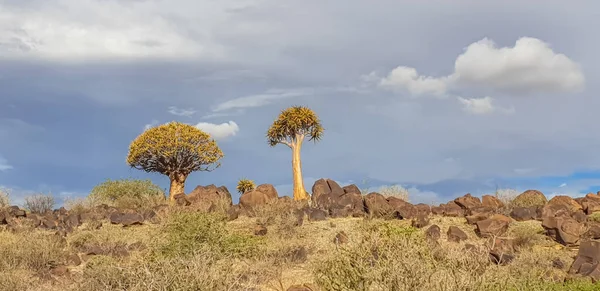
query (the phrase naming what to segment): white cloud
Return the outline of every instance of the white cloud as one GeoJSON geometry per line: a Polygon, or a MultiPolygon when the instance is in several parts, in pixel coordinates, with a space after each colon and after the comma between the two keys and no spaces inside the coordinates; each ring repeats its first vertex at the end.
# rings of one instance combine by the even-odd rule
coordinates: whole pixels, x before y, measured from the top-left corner
{"type": "Polygon", "coordinates": [[[144,126],[144,130],[147,130],[159,124],[159,121],[157,120],[152,120],[151,123],[147,124],[144,126]]]}
{"type": "Polygon", "coordinates": [[[415,187],[411,187],[406,190],[409,192],[409,201],[414,204],[423,203],[433,205],[437,205],[441,203],[445,203],[444,199],[437,193],[430,191],[422,191],[415,187]]]}
{"type": "MultiPolygon", "coordinates": [[[[523,94],[532,93],[578,92],[584,88],[585,82],[585,77],[579,65],[565,55],[553,51],[548,44],[538,39],[529,37],[520,37],[513,47],[504,47],[498,48],[492,40],[485,38],[468,46],[462,54],[457,57],[453,74],[438,78],[418,74],[417,69],[404,66],[399,66],[392,70],[385,78],[380,78],[379,86],[395,91],[405,90],[415,95],[421,95],[428,94],[440,96],[447,94],[449,88],[478,87],[506,92],[523,94]]],[[[490,98],[486,97],[478,101],[460,100],[472,104],[477,104],[477,110],[470,106],[472,113],[484,111],[488,113],[492,110],[490,98]]],[[[372,81],[375,75],[372,73],[361,77],[362,81],[372,81]]]]}
{"type": "Polygon", "coordinates": [[[565,187],[568,185],[566,183],[563,183],[557,187],[561,188],[565,187]]]}
{"type": "Polygon", "coordinates": [[[482,98],[474,98],[466,99],[468,98],[457,97],[459,101],[463,106],[463,109],[469,113],[481,115],[482,114],[488,114],[494,112],[495,108],[492,103],[494,98],[487,96],[482,98]]]}
{"type": "Polygon", "coordinates": [[[239,126],[233,121],[229,121],[228,123],[224,123],[218,124],[202,122],[195,125],[198,128],[202,130],[211,135],[211,137],[217,140],[226,138],[231,136],[235,136],[239,130],[239,126]]]}
{"type": "Polygon", "coordinates": [[[172,58],[196,58],[200,57],[217,58],[223,55],[226,49],[213,40],[211,33],[229,18],[232,9],[238,9],[257,1],[246,1],[234,3],[223,1],[179,1],[175,4],[159,1],[108,1],[86,0],[49,0],[47,1],[35,1],[36,4],[0,3],[0,56],[14,58],[36,58],[65,60],[99,58],[145,58],[149,57],[172,58]]]}
{"type": "Polygon", "coordinates": [[[9,164],[7,160],[1,156],[0,157],[0,171],[5,171],[13,169],[13,166],[9,164]]]}
{"type": "Polygon", "coordinates": [[[181,116],[189,117],[195,114],[197,111],[192,108],[184,109],[177,108],[176,106],[170,106],[168,110],[168,112],[174,115],[181,116]]]}
{"type": "MultiPolygon", "coordinates": [[[[396,91],[406,90],[414,95],[431,94],[441,96],[445,94],[447,90],[447,82],[446,78],[437,78],[420,75],[414,68],[399,66],[391,71],[388,76],[382,79],[379,84],[381,86],[396,91]]],[[[363,80],[367,81],[372,80],[373,75],[363,76],[363,80]]]]}
{"type": "Polygon", "coordinates": [[[218,112],[230,110],[235,109],[240,109],[264,106],[270,104],[276,100],[282,99],[309,95],[313,93],[314,89],[299,88],[301,89],[289,89],[285,90],[279,89],[271,89],[262,94],[252,95],[242,97],[230,100],[219,104],[215,106],[212,110],[214,112],[218,112]]]}
{"type": "Polygon", "coordinates": [[[579,65],[563,54],[555,53],[548,44],[536,38],[528,37],[520,37],[513,47],[504,47],[498,48],[492,40],[485,38],[468,46],[463,54],[458,57],[455,62],[455,71],[452,77],[460,84],[490,87],[495,89],[521,93],[538,92],[575,92],[583,89],[585,81],[584,76],[579,65]]]}

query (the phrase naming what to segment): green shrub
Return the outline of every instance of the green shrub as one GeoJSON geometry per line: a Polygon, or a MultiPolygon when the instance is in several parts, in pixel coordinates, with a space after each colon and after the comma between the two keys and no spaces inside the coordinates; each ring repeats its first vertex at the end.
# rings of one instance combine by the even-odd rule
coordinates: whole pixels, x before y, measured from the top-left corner
{"type": "Polygon", "coordinates": [[[180,212],[178,213],[173,213],[168,219],[164,227],[165,241],[158,248],[158,255],[169,257],[181,257],[192,256],[199,253],[207,251],[224,256],[236,256],[251,257],[257,253],[262,242],[262,238],[249,235],[235,233],[231,230],[226,228],[226,217],[219,213],[187,212],[180,212]]]}
{"type": "Polygon", "coordinates": [[[41,214],[53,210],[55,204],[54,197],[50,194],[44,195],[46,194],[38,194],[36,195],[29,196],[25,198],[25,203],[24,207],[28,210],[33,213],[39,213],[41,214]]]}
{"type": "Polygon", "coordinates": [[[600,212],[595,212],[587,216],[588,221],[600,222],[600,212]]]}
{"type": "Polygon", "coordinates": [[[546,197],[542,194],[530,195],[523,195],[523,193],[514,198],[509,204],[512,208],[517,207],[525,207],[544,206],[548,201],[546,197]]]}
{"type": "Polygon", "coordinates": [[[95,204],[101,204],[103,203],[112,206],[123,208],[150,208],[165,202],[165,193],[161,188],[150,180],[128,179],[112,180],[108,179],[108,180],[95,186],[90,193],[89,198],[95,204]]]}

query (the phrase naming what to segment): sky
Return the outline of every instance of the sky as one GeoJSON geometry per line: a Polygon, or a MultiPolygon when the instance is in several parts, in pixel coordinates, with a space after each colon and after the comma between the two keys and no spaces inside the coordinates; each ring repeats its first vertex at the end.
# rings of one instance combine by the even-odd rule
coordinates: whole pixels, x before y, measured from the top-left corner
{"type": "Polygon", "coordinates": [[[188,192],[198,185],[227,185],[236,202],[235,184],[241,177],[275,185],[282,196],[292,194],[291,150],[285,146],[268,147],[265,132],[281,110],[296,104],[311,107],[320,117],[326,133],[319,143],[306,142],[301,154],[306,187],[310,189],[316,179],[326,178],[371,189],[386,185],[401,185],[410,191],[410,202],[442,203],[466,193],[477,195],[493,193],[497,189],[537,189],[549,196],[561,194],[575,196],[600,190],[600,139],[597,122],[600,63],[598,1],[447,1],[383,0],[379,1],[337,0],[325,1],[227,0],[0,0],[0,187],[9,189],[14,203],[33,193],[51,193],[61,200],[84,196],[104,179],[147,178],[167,189],[168,177],[132,169],[124,162],[130,142],[147,128],[175,120],[196,126],[214,136],[225,155],[218,170],[192,173],[185,184],[188,192]]]}

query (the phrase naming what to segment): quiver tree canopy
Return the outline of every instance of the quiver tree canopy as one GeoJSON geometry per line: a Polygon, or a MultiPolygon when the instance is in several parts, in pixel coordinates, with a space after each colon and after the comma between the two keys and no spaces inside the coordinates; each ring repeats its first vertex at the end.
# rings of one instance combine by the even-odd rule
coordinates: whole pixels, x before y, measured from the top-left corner
{"type": "Polygon", "coordinates": [[[318,117],[312,109],[302,106],[294,106],[282,111],[267,132],[267,136],[269,144],[272,147],[280,143],[285,144],[291,147],[295,142],[302,141],[304,137],[308,136],[310,141],[318,142],[322,137],[324,130],[318,117]]]}
{"type": "Polygon", "coordinates": [[[293,106],[282,111],[278,117],[271,126],[267,132],[267,137],[269,145],[273,147],[279,144],[284,144],[292,149],[292,163],[294,187],[293,194],[295,200],[304,200],[309,198],[308,194],[305,190],[302,175],[300,154],[303,141],[306,137],[315,142],[319,141],[322,137],[324,130],[318,117],[312,109],[302,106],[293,106]]]}
{"type": "Polygon", "coordinates": [[[182,193],[185,180],[190,173],[196,171],[212,171],[220,166],[219,160],[224,156],[221,150],[209,134],[191,125],[177,122],[171,122],[146,130],[141,134],[130,144],[129,151],[126,161],[131,167],[149,172],[157,172],[168,176],[171,181],[170,195],[172,199],[174,194],[182,193]]]}

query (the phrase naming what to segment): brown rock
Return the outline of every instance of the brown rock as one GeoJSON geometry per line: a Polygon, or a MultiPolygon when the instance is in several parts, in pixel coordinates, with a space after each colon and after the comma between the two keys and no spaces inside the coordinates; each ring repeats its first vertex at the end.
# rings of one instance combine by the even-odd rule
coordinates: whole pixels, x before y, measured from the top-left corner
{"type": "Polygon", "coordinates": [[[387,199],[381,194],[374,192],[367,194],[364,198],[365,208],[368,215],[372,217],[389,217],[393,216],[394,208],[389,203],[387,199]]]}
{"type": "Polygon", "coordinates": [[[478,222],[481,221],[488,219],[488,217],[487,215],[479,214],[477,215],[473,215],[465,216],[465,218],[467,222],[467,224],[474,225],[478,222]]]}
{"type": "Polygon", "coordinates": [[[336,182],[330,179],[318,179],[312,187],[312,198],[313,206],[326,210],[337,217],[359,214],[362,215],[364,212],[364,206],[360,190],[354,185],[350,185],[343,188],[339,186],[336,182]]]}
{"type": "Polygon", "coordinates": [[[293,201],[291,197],[289,196],[281,196],[283,197],[279,197],[278,199],[280,203],[291,203],[293,201]]]}
{"type": "Polygon", "coordinates": [[[477,215],[489,217],[493,215],[494,215],[496,210],[490,207],[482,206],[479,206],[468,209],[466,212],[467,215],[477,215]]]}
{"type": "Polygon", "coordinates": [[[579,202],[582,206],[582,208],[588,215],[600,211],[600,196],[592,194],[587,194],[585,197],[581,198],[579,202]]]}
{"type": "Polygon", "coordinates": [[[500,236],[504,234],[508,229],[508,227],[511,221],[510,218],[500,214],[496,214],[489,218],[476,223],[477,228],[476,231],[479,236],[484,237],[489,237],[500,236]]]}
{"type": "Polygon", "coordinates": [[[451,201],[443,206],[444,210],[444,216],[451,217],[461,217],[465,214],[463,209],[457,204],[453,201],[451,201]]]}
{"type": "Polygon", "coordinates": [[[69,254],[71,255],[67,256],[67,263],[73,266],[79,266],[82,262],[80,258],[77,254],[69,254]]]}
{"type": "Polygon", "coordinates": [[[143,218],[140,214],[117,211],[110,214],[109,217],[111,224],[121,224],[124,226],[139,225],[143,223],[143,218]]]}
{"type": "Polygon", "coordinates": [[[387,200],[388,203],[392,208],[394,212],[394,216],[395,216],[400,219],[410,219],[416,216],[418,212],[417,208],[410,203],[396,197],[388,197],[387,200]]]}
{"type": "Polygon", "coordinates": [[[333,242],[336,244],[340,244],[339,245],[348,243],[349,240],[347,234],[343,231],[339,231],[334,238],[333,242]]]}
{"type": "Polygon", "coordinates": [[[541,217],[541,208],[536,206],[532,206],[534,207],[516,207],[511,211],[510,216],[517,221],[521,221],[536,220],[541,217]]]}
{"type": "Polygon", "coordinates": [[[450,226],[447,232],[447,237],[448,241],[454,242],[458,242],[463,241],[468,239],[468,237],[466,233],[459,228],[455,226],[450,226]]]}
{"type": "Polygon", "coordinates": [[[85,248],[85,252],[84,254],[88,256],[99,255],[104,255],[106,252],[100,247],[96,245],[91,245],[93,246],[86,246],[85,248]]]}
{"type": "Polygon", "coordinates": [[[350,185],[344,186],[343,189],[344,193],[348,194],[349,193],[354,193],[361,194],[361,192],[359,188],[354,184],[352,184],[350,185]]]}
{"type": "Polygon", "coordinates": [[[425,235],[428,240],[437,241],[440,239],[441,235],[441,230],[439,226],[436,225],[432,225],[425,231],[425,235]]]}
{"type": "Polygon", "coordinates": [[[565,266],[564,262],[559,258],[556,258],[552,260],[552,264],[553,268],[559,269],[563,269],[565,266]]]}
{"type": "Polygon", "coordinates": [[[503,202],[500,201],[497,197],[490,195],[483,195],[482,198],[482,205],[493,209],[499,209],[504,207],[505,206],[503,202]]]}
{"type": "Polygon", "coordinates": [[[207,186],[203,186],[199,185],[191,192],[186,197],[193,206],[198,209],[206,211],[213,203],[217,204],[224,203],[227,205],[232,205],[232,197],[227,187],[223,186],[218,187],[213,184],[207,186]]]}
{"type": "Polygon", "coordinates": [[[432,213],[431,206],[423,203],[420,203],[413,206],[416,208],[418,214],[422,214],[427,216],[431,214],[432,213]]]}
{"type": "Polygon", "coordinates": [[[579,241],[580,237],[584,231],[584,225],[578,222],[574,219],[570,217],[545,217],[542,224],[548,235],[558,242],[564,245],[569,246],[576,245],[579,241]]]}
{"type": "Polygon", "coordinates": [[[429,217],[423,214],[419,214],[419,215],[412,219],[411,224],[414,227],[418,228],[422,228],[428,225],[429,223],[429,217]]]}
{"type": "Polygon", "coordinates": [[[444,215],[444,207],[442,206],[432,206],[431,209],[431,213],[435,215],[444,215]]]}
{"type": "Polygon", "coordinates": [[[308,253],[305,247],[303,246],[301,246],[291,251],[291,261],[295,263],[302,263],[306,261],[307,259],[308,253]]]}
{"type": "Polygon", "coordinates": [[[241,195],[239,204],[244,207],[251,208],[257,206],[270,204],[277,201],[278,195],[273,185],[267,184],[263,184],[258,186],[255,190],[247,192],[241,195]]]}
{"type": "Polygon", "coordinates": [[[577,211],[570,216],[575,219],[577,222],[584,223],[587,221],[587,215],[581,210],[579,210],[577,211]]]}
{"type": "Polygon", "coordinates": [[[583,210],[583,207],[572,198],[569,196],[559,195],[554,197],[548,201],[547,206],[552,205],[557,205],[564,206],[571,213],[577,212],[579,210],[583,210]]]}
{"type": "Polygon", "coordinates": [[[600,281],[600,241],[586,241],[582,242],[577,255],[568,272],[571,275],[578,275],[590,278],[595,283],[600,281]]]}
{"type": "Polygon", "coordinates": [[[491,251],[489,254],[490,261],[495,264],[500,265],[504,265],[508,264],[513,261],[515,257],[511,254],[507,254],[495,251],[491,251]]]}
{"type": "Polygon", "coordinates": [[[328,213],[327,211],[320,209],[311,208],[310,210],[309,208],[308,215],[309,221],[322,221],[327,219],[328,213]]]}
{"type": "Polygon", "coordinates": [[[469,193],[468,193],[463,196],[455,199],[454,202],[460,206],[463,209],[467,210],[473,208],[478,207],[482,205],[480,199],[476,197],[474,197],[469,193]]]}
{"type": "Polygon", "coordinates": [[[594,222],[588,222],[587,229],[587,230],[582,237],[584,238],[591,239],[600,239],[600,223],[594,222]]]}
{"type": "Polygon", "coordinates": [[[227,214],[228,220],[230,221],[234,220],[238,218],[240,214],[240,206],[238,205],[233,205],[229,207],[226,214],[227,214]]]}
{"type": "Polygon", "coordinates": [[[173,196],[174,201],[175,199],[175,203],[177,206],[184,207],[192,205],[190,204],[192,203],[188,200],[186,195],[184,194],[186,193],[178,193],[173,196]]]}
{"type": "Polygon", "coordinates": [[[65,224],[73,228],[76,228],[82,224],[80,215],[78,214],[69,214],[67,217],[66,215],[65,224]]]}
{"type": "Polygon", "coordinates": [[[261,225],[256,225],[254,229],[254,234],[257,236],[263,236],[267,234],[267,228],[265,226],[261,225]]]}

